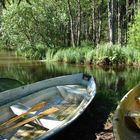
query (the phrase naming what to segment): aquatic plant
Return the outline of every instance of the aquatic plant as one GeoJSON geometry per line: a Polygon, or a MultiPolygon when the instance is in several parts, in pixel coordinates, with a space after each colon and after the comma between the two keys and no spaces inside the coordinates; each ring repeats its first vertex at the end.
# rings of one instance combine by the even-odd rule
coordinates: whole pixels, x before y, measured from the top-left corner
{"type": "Polygon", "coordinates": [[[74,64],[88,64],[107,65],[123,65],[128,64],[126,65],[140,64],[140,62],[139,58],[140,52],[136,49],[127,47],[128,48],[124,47],[121,48],[116,45],[112,46],[111,46],[108,44],[105,44],[101,45],[97,45],[97,47],[96,48],[90,47],[81,47],[75,48],[69,47],[71,48],[65,48],[53,49],[49,50],[46,54],[46,59],[49,60],[63,62],[74,64]]]}

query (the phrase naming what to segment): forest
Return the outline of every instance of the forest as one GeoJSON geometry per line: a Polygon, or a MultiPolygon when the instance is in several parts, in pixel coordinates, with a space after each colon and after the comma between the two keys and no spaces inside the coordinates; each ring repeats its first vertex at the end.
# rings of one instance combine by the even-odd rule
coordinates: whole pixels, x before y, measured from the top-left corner
{"type": "Polygon", "coordinates": [[[90,64],[113,65],[113,64],[122,65],[139,65],[140,63],[139,54],[140,56],[140,31],[139,33],[140,25],[139,26],[140,18],[140,1],[138,0],[38,0],[2,0],[0,7],[0,49],[3,49],[15,51],[17,55],[21,55],[30,59],[45,59],[48,61],[58,61],[71,63],[90,64]]]}

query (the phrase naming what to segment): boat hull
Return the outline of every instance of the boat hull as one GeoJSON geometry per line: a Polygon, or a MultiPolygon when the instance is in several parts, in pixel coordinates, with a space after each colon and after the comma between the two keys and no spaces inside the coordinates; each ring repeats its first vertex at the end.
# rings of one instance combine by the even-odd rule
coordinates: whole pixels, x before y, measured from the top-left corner
{"type": "Polygon", "coordinates": [[[129,120],[127,119],[126,114],[129,111],[133,111],[135,110],[140,111],[140,104],[137,103],[136,100],[137,97],[140,97],[140,85],[137,86],[131,90],[123,97],[118,106],[115,112],[113,120],[113,127],[114,135],[116,140],[139,140],[140,138],[140,130],[139,130],[131,125],[129,120]]]}
{"type": "MultiPolygon", "coordinates": [[[[0,121],[1,124],[14,116],[13,112],[10,109],[11,106],[20,102],[22,104],[23,104],[28,107],[31,107],[39,102],[44,101],[46,101],[47,105],[46,104],[45,109],[51,108],[53,106],[59,107],[59,111],[51,115],[46,116],[46,118],[41,118],[39,121],[44,125],[40,125],[42,126],[48,129],[48,130],[39,136],[35,137],[35,139],[46,139],[59,132],[69,125],[81,115],[93,99],[95,95],[96,91],[96,87],[95,82],[93,77],[84,75],[85,74],[79,73],[81,74],[76,74],[63,76],[49,79],[45,80],[35,83],[27,85],[14,89],[3,92],[0,93],[0,108],[1,112],[0,121]],[[52,118],[51,120],[49,119],[52,118]]],[[[9,135],[7,134],[1,135],[5,138],[14,138],[12,137],[16,132],[16,136],[19,131],[19,128],[9,133],[9,135]]]]}

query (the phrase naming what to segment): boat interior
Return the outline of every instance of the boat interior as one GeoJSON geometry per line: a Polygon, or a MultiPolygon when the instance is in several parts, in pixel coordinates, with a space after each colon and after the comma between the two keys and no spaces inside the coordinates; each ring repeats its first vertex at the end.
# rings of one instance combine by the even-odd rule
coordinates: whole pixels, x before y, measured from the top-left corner
{"type": "Polygon", "coordinates": [[[114,119],[114,133],[116,140],[139,140],[140,138],[140,86],[137,86],[126,94],[121,101],[119,106],[117,108],[114,119]]]}
{"type": "Polygon", "coordinates": [[[51,87],[46,89],[40,90],[32,94],[26,96],[22,98],[15,100],[0,107],[1,114],[0,115],[0,139],[8,139],[15,140],[23,138],[22,139],[22,140],[26,139],[32,139],[36,137],[39,137],[49,131],[60,127],[68,121],[73,117],[75,113],[80,112],[80,107],[81,103],[84,106],[90,99],[90,95],[91,97],[89,90],[86,86],[82,85],[65,85],[63,86],[59,86],[51,87]],[[32,107],[39,103],[43,103],[43,104],[40,109],[32,111],[30,111],[32,107]],[[55,112],[54,110],[47,115],[39,116],[41,113],[54,107],[55,108],[55,112]],[[8,121],[15,117],[25,113],[26,114],[21,117],[17,120],[9,124],[8,121]],[[29,118],[33,118],[32,122],[29,119],[28,123],[23,123],[29,118]],[[22,124],[21,126],[19,125],[22,124]]]}

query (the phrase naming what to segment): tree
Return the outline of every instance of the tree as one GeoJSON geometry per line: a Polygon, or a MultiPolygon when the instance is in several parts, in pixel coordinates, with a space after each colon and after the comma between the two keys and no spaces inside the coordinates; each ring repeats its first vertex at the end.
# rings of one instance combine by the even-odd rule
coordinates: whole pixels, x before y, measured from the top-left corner
{"type": "Polygon", "coordinates": [[[37,44],[41,44],[48,47],[62,47],[66,46],[71,47],[83,46],[84,42],[89,42],[95,46],[100,43],[105,43],[109,42],[114,45],[117,40],[120,47],[124,44],[128,44],[127,43],[128,34],[127,36],[128,28],[129,21],[133,21],[134,15],[136,12],[135,8],[139,6],[139,0],[86,0],[40,0],[39,1],[35,0],[4,0],[0,2],[6,6],[7,10],[3,10],[1,30],[2,32],[2,39],[5,43],[7,45],[14,47],[24,46],[29,46],[35,49],[37,44]]]}
{"type": "Polygon", "coordinates": [[[96,39],[97,35],[97,24],[96,13],[97,7],[96,9],[97,3],[97,2],[98,1],[94,0],[92,2],[92,24],[93,28],[92,26],[93,30],[93,41],[95,47],[96,45],[97,41],[97,37],[96,39]]]}
{"type": "Polygon", "coordinates": [[[69,16],[70,24],[71,36],[72,46],[75,47],[75,43],[74,32],[74,26],[72,12],[71,8],[71,4],[70,0],[67,0],[67,7],[69,16]]]}
{"type": "MultiPolygon", "coordinates": [[[[0,2],[5,9],[6,9],[6,2],[10,4],[11,4],[11,0],[1,0],[0,2]]],[[[21,2],[22,1],[24,0],[17,0],[18,6],[21,2]]],[[[31,4],[30,0],[26,0],[27,3],[30,4],[31,4]]],[[[16,0],[12,0],[12,3],[16,2],[14,1],[16,0]]]]}
{"type": "Polygon", "coordinates": [[[130,1],[126,0],[126,26],[125,39],[125,43],[127,47],[128,43],[128,23],[129,13],[128,9],[129,11],[129,2],[130,1]]]}
{"type": "Polygon", "coordinates": [[[98,17],[98,26],[97,39],[97,44],[100,44],[101,37],[102,31],[102,26],[103,22],[102,17],[102,11],[104,3],[104,0],[101,0],[101,1],[98,8],[98,15],[97,13],[98,17]]]}
{"type": "Polygon", "coordinates": [[[115,23],[114,18],[114,12],[115,4],[115,0],[108,0],[108,20],[109,34],[109,38],[110,44],[115,44],[115,30],[114,21],[115,23]]]}
{"type": "Polygon", "coordinates": [[[81,44],[81,5],[80,0],[77,0],[77,46],[80,46],[81,44]]]}
{"type": "Polygon", "coordinates": [[[118,0],[118,44],[121,48],[122,44],[122,22],[121,9],[121,5],[120,0],[118,0]]]}
{"type": "Polygon", "coordinates": [[[36,48],[35,47],[38,43],[43,44],[47,46],[56,46],[62,44],[63,40],[63,31],[62,26],[66,21],[65,13],[61,13],[61,9],[62,10],[60,6],[56,7],[59,3],[55,3],[57,5],[52,4],[53,3],[48,1],[50,0],[41,0],[36,2],[31,5],[27,4],[28,3],[21,2],[19,6],[16,5],[16,3],[11,5],[7,6],[7,10],[4,10],[2,27],[3,32],[3,36],[2,36],[5,43],[8,41],[10,46],[15,46],[17,47],[25,45],[26,46],[32,46],[32,48],[36,48]],[[47,5],[45,4],[47,1],[47,5]],[[60,33],[60,29],[62,30],[60,33]]]}
{"type": "Polygon", "coordinates": [[[138,13],[135,17],[134,23],[131,23],[130,26],[128,34],[129,37],[128,40],[129,47],[134,47],[140,49],[140,32],[139,31],[140,27],[140,23],[139,25],[140,21],[140,12],[138,9],[138,13]]]}

